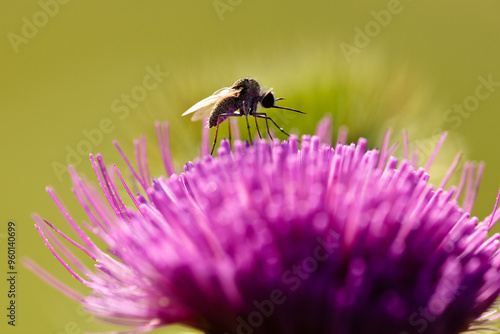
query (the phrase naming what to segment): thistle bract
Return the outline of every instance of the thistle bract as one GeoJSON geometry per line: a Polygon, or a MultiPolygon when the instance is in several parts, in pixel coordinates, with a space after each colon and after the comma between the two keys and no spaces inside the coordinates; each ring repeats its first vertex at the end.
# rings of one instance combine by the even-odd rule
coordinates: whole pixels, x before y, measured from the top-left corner
{"type": "MultiPolygon", "coordinates": [[[[417,333],[448,334],[464,332],[492,316],[482,316],[500,294],[498,235],[486,236],[500,215],[495,211],[482,221],[469,215],[478,188],[482,165],[474,178],[475,164],[465,164],[459,186],[444,189],[450,174],[457,165],[455,161],[439,188],[429,184],[427,168],[418,168],[406,158],[399,160],[392,156],[394,149],[385,141],[382,150],[368,150],[364,139],[349,145],[340,142],[333,146],[321,140],[330,136],[327,123],[322,123],[316,136],[291,137],[287,142],[257,140],[252,146],[236,140],[233,148],[224,140],[216,157],[206,155],[186,165],[183,173],[175,174],[167,142],[167,126],[156,124],[167,177],[150,178],[145,153],[145,139],[136,142],[137,171],[122,153],[142,192],[133,194],[116,166],[107,169],[100,155],[91,158],[103,196],[71,169],[75,195],[88,216],[88,220],[79,225],[74,221],[50,188],[50,193],[80,239],[72,241],[49,222],[35,216],[37,227],[51,250],[76,278],[91,289],[89,296],[81,296],[47,276],[48,280],[74,298],[80,299],[86,309],[105,321],[134,327],[129,333],[144,332],[166,324],[181,323],[211,334],[236,333],[274,334],[311,333],[358,334],[365,333],[402,334],[417,333]],[[87,268],[54,236],[53,229],[96,261],[96,270],[87,268]],[[98,237],[107,245],[106,250],[92,242],[98,237]],[[123,194],[127,195],[132,206],[126,206],[123,194]],[[59,254],[66,256],[66,263],[59,254]]],[[[44,272],[30,261],[27,265],[44,277],[44,272]]]]}

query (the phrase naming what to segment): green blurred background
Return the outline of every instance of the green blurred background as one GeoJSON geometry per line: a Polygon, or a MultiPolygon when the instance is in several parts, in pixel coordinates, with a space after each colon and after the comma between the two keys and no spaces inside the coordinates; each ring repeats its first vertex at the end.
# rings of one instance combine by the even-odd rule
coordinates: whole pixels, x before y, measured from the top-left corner
{"type": "MultiPolygon", "coordinates": [[[[255,77],[287,100],[280,104],[306,111],[308,115],[273,114],[284,128],[296,133],[311,133],[324,113],[332,114],[335,128],[343,124],[349,126],[351,140],[361,135],[368,138],[372,146],[378,146],[386,127],[394,128],[394,140],[399,139],[401,128],[407,129],[412,142],[420,144],[424,158],[435,141],[433,136],[444,129],[451,133],[434,169],[439,176],[459,149],[465,152],[468,159],[486,161],[484,178],[473,213],[481,218],[491,212],[500,183],[497,149],[500,97],[500,45],[499,2],[491,0],[478,2],[464,1],[302,1],[223,0],[217,1],[30,1],[2,3],[0,22],[2,41],[0,45],[1,125],[1,195],[0,241],[2,254],[6,254],[7,221],[15,221],[17,229],[17,259],[28,256],[79,291],[86,292],[62,267],[48,251],[34,228],[30,213],[37,212],[65,231],[69,230],[43,188],[52,184],[79,221],[84,218],[71,193],[68,174],[57,169],[67,164],[68,152],[74,151],[69,161],[83,174],[92,176],[86,151],[101,152],[107,162],[121,162],[111,143],[116,138],[127,153],[132,154],[132,139],[144,134],[150,138],[148,150],[154,175],[161,172],[153,128],[154,120],[168,120],[171,125],[171,141],[177,169],[200,152],[201,124],[179,115],[196,102],[243,76],[255,77]],[[461,114],[448,109],[464,103],[469,107],[461,114]],[[146,76],[155,71],[160,73],[154,80],[146,76]],[[484,80],[494,82],[486,88],[484,80]],[[85,135],[93,134],[93,143],[85,135]]],[[[6,278],[0,279],[1,333],[81,333],[85,331],[111,330],[115,327],[97,324],[73,302],[21,267],[18,260],[17,326],[13,328],[6,324],[7,291],[6,278]]],[[[6,276],[6,255],[1,255],[2,277],[6,276]]],[[[177,332],[177,327],[155,331],[159,333],[177,332]]]]}

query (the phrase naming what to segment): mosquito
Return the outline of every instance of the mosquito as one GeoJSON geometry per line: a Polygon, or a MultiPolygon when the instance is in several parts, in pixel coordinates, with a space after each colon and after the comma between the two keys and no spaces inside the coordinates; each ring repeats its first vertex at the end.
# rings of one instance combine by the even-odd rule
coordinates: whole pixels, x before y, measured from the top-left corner
{"type": "Polygon", "coordinates": [[[274,108],[288,110],[303,114],[304,112],[294,109],[275,105],[276,102],[285,98],[275,98],[272,89],[267,90],[263,89],[258,81],[252,78],[243,78],[238,80],[230,87],[221,88],[213,94],[197,103],[182,114],[182,116],[192,114],[191,121],[201,120],[208,116],[207,128],[217,127],[214,140],[211,151],[212,155],[216,144],[219,126],[223,121],[230,117],[245,117],[250,141],[251,143],[251,134],[248,116],[254,116],[257,132],[260,138],[262,138],[259,129],[257,121],[258,118],[265,119],[266,125],[267,133],[272,140],[272,137],[270,133],[268,121],[271,121],[284,135],[289,136],[275,121],[264,112],[257,112],[257,108],[259,104],[265,109],[274,108]]]}

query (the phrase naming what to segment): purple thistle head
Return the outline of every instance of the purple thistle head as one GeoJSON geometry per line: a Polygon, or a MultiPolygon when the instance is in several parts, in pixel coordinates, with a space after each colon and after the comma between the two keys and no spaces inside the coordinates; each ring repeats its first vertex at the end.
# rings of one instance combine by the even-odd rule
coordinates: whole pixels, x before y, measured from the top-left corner
{"type": "Polygon", "coordinates": [[[483,167],[470,164],[465,165],[459,185],[445,190],[446,183],[459,162],[457,158],[439,187],[429,184],[427,168],[417,168],[408,158],[408,145],[405,137],[405,158],[400,161],[392,156],[396,146],[389,147],[388,135],[381,150],[367,150],[365,139],[349,145],[339,142],[333,147],[321,140],[332,136],[327,120],[319,126],[316,136],[291,137],[288,141],[256,141],[252,147],[236,140],[233,150],[228,141],[223,141],[216,158],[208,155],[187,164],[183,173],[175,175],[168,145],[168,126],[156,124],[161,152],[168,177],[149,178],[145,138],[135,142],[137,171],[116,144],[142,191],[138,194],[133,193],[116,166],[107,169],[100,155],[91,158],[103,196],[70,169],[76,196],[89,218],[80,225],[75,222],[52,190],[48,190],[80,240],[72,240],[50,223],[36,216],[37,228],[50,249],[74,277],[92,290],[89,296],[82,296],[57,281],[32,262],[26,261],[28,267],[75,299],[81,300],[86,310],[109,322],[134,327],[129,333],[145,332],[164,325],[176,323],[188,325],[210,334],[291,334],[295,333],[376,334],[452,334],[469,330],[494,316],[484,314],[500,294],[500,275],[499,234],[488,237],[488,232],[500,216],[496,210],[482,221],[470,215],[483,167]],[[53,230],[95,260],[95,270],[88,269],[55,237],[53,230]],[[94,243],[93,238],[104,241],[104,248],[94,243]],[[462,207],[457,203],[463,197],[462,207]]]}

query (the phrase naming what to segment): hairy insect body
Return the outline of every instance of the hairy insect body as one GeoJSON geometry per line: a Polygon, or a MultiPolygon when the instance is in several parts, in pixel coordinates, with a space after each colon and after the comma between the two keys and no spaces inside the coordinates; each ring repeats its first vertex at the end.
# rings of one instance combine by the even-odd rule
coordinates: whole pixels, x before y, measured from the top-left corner
{"type": "Polygon", "coordinates": [[[273,108],[288,110],[304,114],[301,111],[285,107],[277,106],[275,102],[284,99],[275,97],[271,89],[267,90],[263,90],[260,84],[256,79],[250,78],[243,78],[238,80],[230,87],[220,89],[210,96],[195,104],[181,115],[192,114],[191,120],[201,120],[208,116],[208,121],[207,128],[216,127],[216,131],[211,153],[213,153],[217,139],[219,125],[225,120],[230,117],[245,117],[250,141],[251,143],[251,136],[248,116],[254,116],[257,133],[261,137],[257,122],[257,118],[265,119],[267,133],[271,139],[268,122],[273,123],[281,132],[288,136],[288,134],[282,128],[277,125],[275,121],[264,112],[256,112],[259,105],[264,109],[273,108]]]}
{"type": "Polygon", "coordinates": [[[230,88],[234,93],[233,95],[220,99],[215,105],[209,117],[208,128],[215,127],[229,117],[234,116],[254,115],[258,105],[262,98],[261,86],[257,80],[250,78],[243,78],[235,82],[230,88]]]}
{"type": "Polygon", "coordinates": [[[236,113],[238,109],[242,108],[242,101],[237,97],[227,97],[220,100],[215,104],[208,121],[208,126],[209,128],[217,126],[219,124],[229,117],[231,113],[232,114],[236,113]]]}

